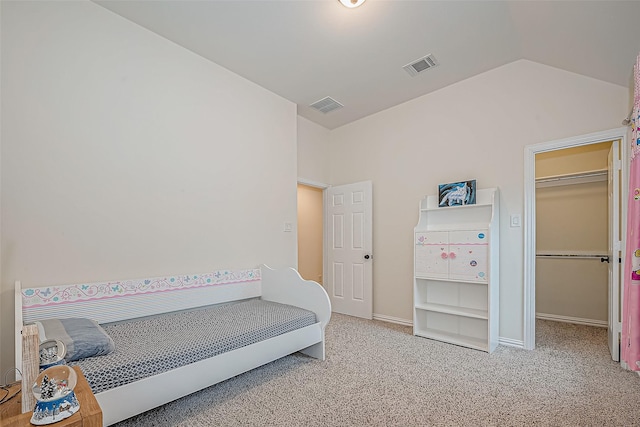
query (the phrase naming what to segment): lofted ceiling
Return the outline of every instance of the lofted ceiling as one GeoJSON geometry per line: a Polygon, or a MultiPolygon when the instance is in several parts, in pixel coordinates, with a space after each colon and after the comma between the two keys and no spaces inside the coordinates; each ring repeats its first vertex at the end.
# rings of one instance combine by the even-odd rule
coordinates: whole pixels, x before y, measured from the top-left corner
{"type": "Polygon", "coordinates": [[[93,1],[97,4],[174,42],[297,104],[298,114],[329,129],[335,128],[516,60],[526,59],[626,87],[631,87],[633,66],[640,49],[640,1],[450,1],[368,0],[359,8],[347,9],[336,0],[227,0],[93,1]],[[406,65],[431,53],[440,64],[413,77],[402,68],[406,65]],[[312,109],[309,105],[328,96],[345,106],[325,114],[312,109]]]}

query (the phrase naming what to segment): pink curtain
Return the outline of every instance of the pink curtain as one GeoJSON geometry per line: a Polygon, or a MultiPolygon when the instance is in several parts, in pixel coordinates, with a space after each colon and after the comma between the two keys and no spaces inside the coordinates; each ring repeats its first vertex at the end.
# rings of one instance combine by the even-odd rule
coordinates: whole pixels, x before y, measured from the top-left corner
{"type": "Polygon", "coordinates": [[[631,370],[640,371],[640,154],[640,54],[638,56],[634,70],[634,103],[631,117],[631,158],[629,184],[627,229],[626,256],[624,275],[624,299],[622,323],[621,350],[621,361],[625,362],[631,370]]]}

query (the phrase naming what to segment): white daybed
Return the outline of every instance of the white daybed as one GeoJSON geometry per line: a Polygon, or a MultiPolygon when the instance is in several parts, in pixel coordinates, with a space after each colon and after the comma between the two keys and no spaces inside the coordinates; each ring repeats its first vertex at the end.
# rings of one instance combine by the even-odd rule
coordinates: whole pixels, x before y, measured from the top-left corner
{"type": "Polygon", "coordinates": [[[294,269],[273,270],[266,266],[260,268],[237,271],[218,271],[204,274],[100,283],[22,289],[20,282],[16,282],[16,366],[37,358],[22,354],[21,333],[23,325],[44,319],[79,317],[91,318],[101,324],[126,320],[210,305],[254,298],[298,307],[315,313],[316,323],[221,354],[107,390],[96,393],[96,398],[102,409],[104,425],[110,425],[298,351],[321,360],[325,358],[324,330],[331,316],[330,301],[323,287],[315,282],[303,280],[294,269]]]}

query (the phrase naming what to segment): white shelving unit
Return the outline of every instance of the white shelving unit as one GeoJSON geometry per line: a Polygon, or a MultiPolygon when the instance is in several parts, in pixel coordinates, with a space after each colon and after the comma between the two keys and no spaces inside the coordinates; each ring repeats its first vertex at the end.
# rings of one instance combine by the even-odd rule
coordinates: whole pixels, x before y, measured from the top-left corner
{"type": "Polygon", "coordinates": [[[490,352],[494,351],[498,344],[499,308],[499,190],[495,188],[477,190],[475,205],[438,207],[438,195],[428,196],[421,201],[419,221],[414,233],[414,335],[490,352]]]}

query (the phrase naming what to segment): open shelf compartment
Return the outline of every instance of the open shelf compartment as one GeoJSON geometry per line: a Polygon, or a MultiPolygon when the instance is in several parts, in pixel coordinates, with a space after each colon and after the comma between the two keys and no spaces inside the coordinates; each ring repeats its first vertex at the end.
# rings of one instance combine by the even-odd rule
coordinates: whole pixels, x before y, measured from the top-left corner
{"type": "Polygon", "coordinates": [[[489,351],[488,334],[488,324],[486,319],[477,319],[443,313],[415,309],[414,334],[423,337],[443,341],[484,351],[489,351]]]}

